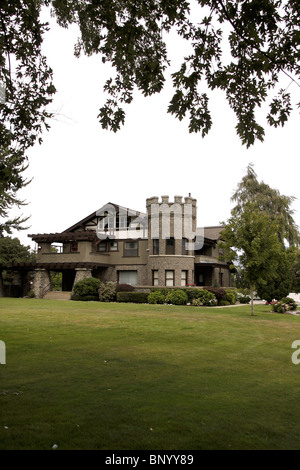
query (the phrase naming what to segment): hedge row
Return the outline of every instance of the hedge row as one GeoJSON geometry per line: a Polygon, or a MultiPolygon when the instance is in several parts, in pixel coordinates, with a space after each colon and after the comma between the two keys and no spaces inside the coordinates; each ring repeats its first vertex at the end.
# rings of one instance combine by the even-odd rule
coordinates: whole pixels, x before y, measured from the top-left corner
{"type": "MultiPolygon", "coordinates": [[[[205,289],[199,289],[190,287],[186,288],[171,289],[167,288],[153,288],[149,294],[144,292],[135,292],[133,286],[125,284],[118,284],[114,282],[108,282],[104,283],[98,279],[94,278],[85,278],[74,285],[73,291],[71,299],[75,300],[113,302],[111,301],[125,302],[159,304],[190,305],[201,306],[227,305],[234,304],[238,298],[236,291],[222,288],[209,287],[205,289]]],[[[242,297],[238,299],[242,302],[242,297]]]]}
{"type": "Polygon", "coordinates": [[[142,303],[147,303],[148,301],[148,293],[142,292],[118,292],[116,296],[117,301],[119,302],[123,302],[142,303]]]}

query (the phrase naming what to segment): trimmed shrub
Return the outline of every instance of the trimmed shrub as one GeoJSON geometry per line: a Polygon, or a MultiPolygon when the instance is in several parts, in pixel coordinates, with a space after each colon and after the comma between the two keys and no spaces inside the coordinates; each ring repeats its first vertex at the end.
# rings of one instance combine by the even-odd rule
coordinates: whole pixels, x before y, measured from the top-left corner
{"type": "Polygon", "coordinates": [[[234,305],[236,301],[236,296],[234,292],[231,292],[227,291],[225,295],[224,301],[230,303],[228,304],[234,305]]]}
{"type": "Polygon", "coordinates": [[[116,296],[118,302],[122,302],[139,303],[147,303],[149,294],[144,292],[117,292],[116,296]]]}
{"type": "Polygon", "coordinates": [[[187,294],[188,298],[188,302],[193,303],[193,300],[198,298],[200,289],[193,287],[189,287],[191,288],[187,288],[183,289],[186,294],[187,294]]]}
{"type": "Polygon", "coordinates": [[[98,291],[99,299],[99,301],[104,302],[112,302],[116,300],[116,290],[117,284],[116,282],[108,281],[108,282],[100,284],[98,291]]]}
{"type": "MultiPolygon", "coordinates": [[[[197,300],[199,300],[199,303],[202,303],[202,305],[207,306],[213,306],[217,305],[217,300],[214,294],[209,291],[206,289],[199,289],[198,292],[197,300]]],[[[194,305],[193,301],[192,304],[194,305]]]]}
{"type": "Polygon", "coordinates": [[[134,286],[133,286],[129,284],[117,284],[116,289],[116,293],[121,292],[133,292],[134,290],[134,286]]]}
{"type": "Polygon", "coordinates": [[[163,304],[165,303],[166,295],[161,292],[162,291],[156,290],[158,291],[153,291],[148,294],[148,303],[151,304],[163,304]]]}
{"type": "Polygon", "coordinates": [[[98,301],[98,296],[87,295],[85,296],[73,295],[72,293],[71,300],[80,301],[98,301]]]}
{"type": "Polygon", "coordinates": [[[188,296],[185,291],[180,289],[175,289],[177,290],[172,290],[167,294],[166,298],[166,302],[175,305],[186,305],[188,301],[188,296]]]}
{"type": "Polygon", "coordinates": [[[86,297],[93,297],[93,299],[87,299],[90,300],[97,300],[99,299],[98,290],[101,283],[102,282],[98,279],[93,277],[87,277],[75,283],[73,287],[73,291],[72,293],[71,300],[87,300],[83,298],[86,297]]]}
{"type": "Polygon", "coordinates": [[[250,299],[251,300],[250,296],[240,296],[239,298],[239,302],[242,304],[246,304],[250,303],[250,299]]]}
{"type": "Polygon", "coordinates": [[[206,290],[215,295],[216,300],[217,299],[219,305],[219,302],[225,300],[226,292],[224,288],[212,287],[207,287],[206,290]]]}
{"type": "Polygon", "coordinates": [[[230,302],[226,300],[220,300],[218,303],[219,306],[226,306],[230,305],[230,302]]]}
{"type": "Polygon", "coordinates": [[[151,292],[159,292],[165,296],[173,289],[168,288],[160,287],[158,288],[153,288],[152,287],[151,292]]]}

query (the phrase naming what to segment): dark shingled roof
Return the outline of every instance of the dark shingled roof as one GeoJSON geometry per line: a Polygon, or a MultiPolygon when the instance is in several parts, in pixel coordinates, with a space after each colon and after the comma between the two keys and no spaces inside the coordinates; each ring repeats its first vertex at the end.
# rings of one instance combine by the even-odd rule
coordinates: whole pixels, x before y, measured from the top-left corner
{"type": "Polygon", "coordinates": [[[212,240],[218,240],[222,237],[220,237],[221,232],[224,228],[224,226],[211,226],[209,227],[204,227],[204,237],[209,239],[212,240]]]}

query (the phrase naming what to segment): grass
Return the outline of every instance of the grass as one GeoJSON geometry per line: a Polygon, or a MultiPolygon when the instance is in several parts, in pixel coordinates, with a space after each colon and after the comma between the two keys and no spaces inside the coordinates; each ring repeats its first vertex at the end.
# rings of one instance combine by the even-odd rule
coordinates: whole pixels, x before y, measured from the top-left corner
{"type": "Polygon", "coordinates": [[[0,339],[6,344],[6,364],[0,365],[0,449],[49,450],[55,443],[59,449],[94,450],[116,450],[286,449],[300,450],[300,416],[299,383],[300,366],[291,362],[291,343],[300,337],[300,317],[269,313],[269,307],[263,305],[255,306],[255,316],[250,317],[250,306],[215,308],[42,300],[1,298],[0,303],[0,339]]]}

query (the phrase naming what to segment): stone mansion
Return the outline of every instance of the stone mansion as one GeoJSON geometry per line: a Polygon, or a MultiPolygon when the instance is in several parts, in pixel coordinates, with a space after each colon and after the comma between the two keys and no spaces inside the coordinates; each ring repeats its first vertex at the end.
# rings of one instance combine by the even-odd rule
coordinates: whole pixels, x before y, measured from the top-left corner
{"type": "MultiPolygon", "coordinates": [[[[28,235],[38,246],[36,263],[15,263],[8,266],[0,266],[0,270],[10,270],[13,275],[15,291],[20,296],[27,295],[29,289],[33,290],[37,298],[42,298],[51,288],[50,271],[62,272],[62,291],[71,291],[75,282],[87,276],[93,276],[105,281],[114,281],[120,284],[131,284],[138,287],[180,287],[188,285],[230,287],[230,272],[229,263],[220,260],[218,242],[221,236],[222,226],[205,227],[201,228],[197,227],[197,201],[189,195],[188,197],[175,196],[171,202],[167,196],[147,198],[146,203],[146,212],[142,213],[111,203],[107,204],[60,233],[42,233],[28,235]]],[[[0,295],[3,295],[3,287],[0,280],[0,295]]]]}

